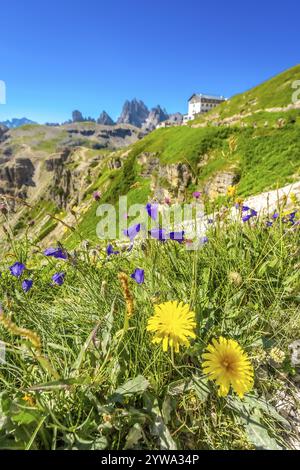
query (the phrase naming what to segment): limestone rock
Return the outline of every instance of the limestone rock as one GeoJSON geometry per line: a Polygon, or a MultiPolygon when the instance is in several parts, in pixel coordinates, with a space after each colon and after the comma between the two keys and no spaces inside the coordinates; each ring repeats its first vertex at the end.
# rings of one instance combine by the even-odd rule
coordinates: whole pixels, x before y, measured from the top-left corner
{"type": "Polygon", "coordinates": [[[150,131],[154,130],[159,123],[164,121],[168,119],[170,117],[169,116],[164,108],[163,110],[158,104],[156,107],[152,108],[148,116],[143,125],[143,129],[147,130],[145,131],[150,131]]]}
{"type": "Polygon", "coordinates": [[[23,157],[25,158],[19,157],[14,160],[10,161],[11,160],[6,161],[3,159],[1,160],[0,171],[0,193],[5,194],[9,194],[14,195],[20,197],[26,197],[27,192],[26,188],[30,186],[35,186],[33,179],[34,174],[35,170],[32,162],[29,158],[23,157]]]}
{"type": "Polygon", "coordinates": [[[122,113],[118,119],[117,123],[129,124],[133,125],[137,127],[141,127],[146,120],[149,114],[149,111],[146,105],[140,100],[134,99],[131,101],[126,100],[123,106],[122,113]]]}
{"type": "Polygon", "coordinates": [[[106,111],[102,111],[102,112],[97,120],[97,123],[101,125],[113,125],[115,124],[111,117],[110,117],[106,111]]]}
{"type": "Polygon", "coordinates": [[[215,198],[220,195],[226,195],[228,186],[231,186],[235,184],[237,179],[236,173],[227,171],[229,172],[219,172],[208,181],[204,188],[205,191],[209,198],[215,198]]]}
{"type": "Polygon", "coordinates": [[[83,116],[81,112],[77,110],[74,110],[72,113],[72,118],[73,122],[83,122],[84,120],[83,116]]]}

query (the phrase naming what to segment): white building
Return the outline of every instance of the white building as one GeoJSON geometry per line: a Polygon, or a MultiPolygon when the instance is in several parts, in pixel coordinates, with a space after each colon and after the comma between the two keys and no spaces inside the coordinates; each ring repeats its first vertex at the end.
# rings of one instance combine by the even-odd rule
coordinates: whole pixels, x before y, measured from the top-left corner
{"type": "Polygon", "coordinates": [[[223,96],[217,96],[201,94],[193,94],[188,101],[188,114],[184,115],[183,120],[184,123],[195,118],[195,115],[205,113],[209,111],[218,105],[226,100],[223,96]]]}

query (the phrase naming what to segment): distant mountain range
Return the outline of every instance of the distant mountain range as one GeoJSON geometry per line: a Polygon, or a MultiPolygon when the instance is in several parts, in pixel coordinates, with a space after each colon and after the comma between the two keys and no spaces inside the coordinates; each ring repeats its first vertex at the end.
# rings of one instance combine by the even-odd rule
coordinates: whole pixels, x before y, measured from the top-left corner
{"type": "Polygon", "coordinates": [[[10,129],[19,127],[26,124],[37,124],[37,123],[25,117],[21,118],[13,118],[10,120],[8,120],[1,122],[0,121],[0,125],[2,125],[10,129]]]}
{"type": "MultiPolygon", "coordinates": [[[[152,131],[160,123],[167,120],[173,121],[179,123],[182,121],[182,114],[180,113],[168,114],[166,110],[159,105],[149,110],[143,101],[135,98],[132,100],[126,100],[123,106],[121,114],[116,123],[104,109],[96,120],[90,116],[84,117],[80,110],[74,110],[72,113],[72,118],[68,121],[61,124],[66,124],[91,121],[92,122],[97,122],[98,124],[112,126],[118,124],[129,124],[142,129],[147,132],[152,131]]],[[[10,129],[16,128],[26,124],[37,124],[37,123],[25,117],[20,119],[16,118],[0,122],[0,124],[10,129]]],[[[49,126],[58,126],[58,123],[45,123],[49,126]]]]}
{"type": "MultiPolygon", "coordinates": [[[[158,124],[164,121],[169,120],[179,123],[182,121],[182,113],[176,113],[169,115],[166,110],[159,105],[149,110],[148,108],[142,100],[137,100],[135,97],[132,101],[126,100],[123,106],[121,114],[117,120],[117,124],[129,124],[141,128],[146,131],[150,131],[156,128],[158,124]]],[[[102,111],[97,121],[98,124],[107,125],[114,125],[116,124],[106,111],[102,111]]],[[[81,112],[75,109],[72,114],[72,122],[96,121],[90,117],[84,118],[81,112]]]]}

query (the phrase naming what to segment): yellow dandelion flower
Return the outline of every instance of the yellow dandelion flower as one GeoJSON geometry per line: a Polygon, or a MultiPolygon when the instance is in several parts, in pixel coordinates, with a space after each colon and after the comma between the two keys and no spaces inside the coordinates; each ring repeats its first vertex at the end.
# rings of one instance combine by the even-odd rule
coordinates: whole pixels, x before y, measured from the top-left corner
{"type": "Polygon", "coordinates": [[[211,344],[207,347],[207,352],[202,355],[205,360],[202,366],[205,374],[207,374],[210,380],[214,380],[219,387],[218,392],[219,396],[225,396],[229,393],[230,385],[240,398],[243,398],[244,394],[253,389],[254,377],[253,367],[247,355],[242,349],[237,342],[231,339],[226,339],[220,336],[219,340],[213,339],[211,344]]]}
{"type": "Polygon", "coordinates": [[[195,338],[194,328],[196,327],[195,317],[195,313],[188,308],[190,307],[182,302],[172,301],[168,301],[154,306],[155,314],[148,320],[147,331],[154,333],[153,343],[162,343],[163,351],[167,351],[169,347],[176,352],[179,352],[179,346],[183,345],[183,346],[187,347],[191,344],[188,338],[195,338]]]}
{"type": "Polygon", "coordinates": [[[236,186],[228,186],[227,191],[227,196],[232,197],[234,197],[236,193],[236,186]]]}

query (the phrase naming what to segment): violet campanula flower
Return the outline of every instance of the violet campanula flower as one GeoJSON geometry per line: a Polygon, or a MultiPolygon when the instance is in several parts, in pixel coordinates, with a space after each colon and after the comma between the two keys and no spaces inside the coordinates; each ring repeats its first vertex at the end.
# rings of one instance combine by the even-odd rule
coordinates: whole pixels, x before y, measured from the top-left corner
{"type": "Polygon", "coordinates": [[[140,284],[144,283],[144,270],[139,268],[136,268],[134,272],[132,273],[130,277],[135,280],[138,284],[140,284]]]}
{"type": "Polygon", "coordinates": [[[130,238],[131,241],[133,241],[136,236],[141,229],[141,224],[134,224],[136,225],[130,226],[127,230],[126,228],[123,232],[126,236],[130,238]]]}
{"type": "Polygon", "coordinates": [[[106,252],[108,256],[112,255],[113,254],[119,254],[119,251],[115,250],[114,249],[112,245],[110,244],[109,244],[106,249],[106,252]]]}
{"type": "Polygon", "coordinates": [[[59,259],[67,259],[67,255],[63,250],[62,248],[58,247],[56,248],[49,248],[44,251],[44,255],[46,256],[53,257],[59,259]]]}
{"type": "Polygon", "coordinates": [[[182,243],[184,240],[184,231],[179,231],[175,232],[176,231],[168,233],[168,237],[169,239],[174,240],[180,243],[182,243]]]}
{"type": "Polygon", "coordinates": [[[53,282],[58,285],[60,286],[64,283],[65,273],[61,272],[57,272],[59,273],[55,273],[52,277],[53,282]]]}
{"type": "Polygon", "coordinates": [[[157,220],[158,215],[158,211],[159,205],[156,203],[150,204],[152,203],[147,203],[146,207],[145,207],[150,218],[151,217],[153,220],[157,220]]]}
{"type": "Polygon", "coordinates": [[[22,283],[22,288],[25,293],[26,293],[31,289],[33,284],[33,280],[25,279],[22,283]]]}
{"type": "Polygon", "coordinates": [[[11,274],[16,277],[20,277],[21,276],[23,272],[26,268],[24,264],[19,262],[14,263],[11,267],[9,267],[11,274]]]}

